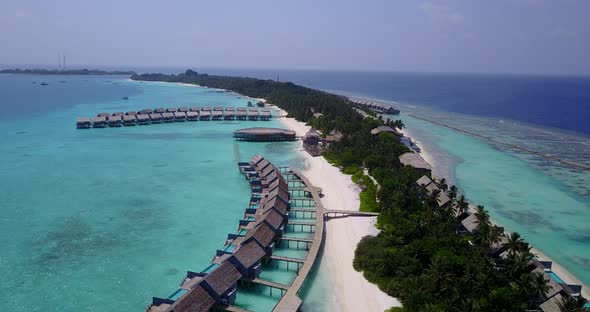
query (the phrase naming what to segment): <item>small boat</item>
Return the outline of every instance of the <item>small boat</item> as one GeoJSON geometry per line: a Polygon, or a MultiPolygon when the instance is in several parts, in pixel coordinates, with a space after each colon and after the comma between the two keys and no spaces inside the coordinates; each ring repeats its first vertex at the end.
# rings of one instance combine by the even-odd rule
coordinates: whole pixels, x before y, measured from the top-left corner
{"type": "Polygon", "coordinates": [[[44,86],[45,86],[49,85],[48,84],[44,82],[42,83],[40,84],[44,86]]]}
{"type": "Polygon", "coordinates": [[[122,97],[123,100],[128,100],[130,98],[126,97],[122,97]]]}

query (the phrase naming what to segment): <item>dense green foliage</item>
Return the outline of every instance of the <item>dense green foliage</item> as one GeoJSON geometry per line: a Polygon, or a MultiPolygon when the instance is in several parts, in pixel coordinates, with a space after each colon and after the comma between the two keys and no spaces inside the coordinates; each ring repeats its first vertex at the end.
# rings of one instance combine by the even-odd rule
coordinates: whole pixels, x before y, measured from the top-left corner
{"type": "MultiPolygon", "coordinates": [[[[342,141],[331,144],[323,157],[352,176],[352,180],[367,187],[361,196],[362,210],[381,212],[378,221],[381,231],[377,236],[363,238],[355,251],[354,267],[387,293],[400,299],[404,308],[395,308],[390,311],[523,311],[538,304],[548,288],[543,278],[530,273],[530,247],[517,235],[512,235],[504,247],[509,252],[506,261],[491,256],[489,247],[498,242],[498,229],[491,224],[486,210],[480,206],[477,211],[479,234],[475,236],[458,235],[456,212],[466,209],[464,197],[458,197],[453,205],[439,209],[436,200],[436,193],[429,195],[414,183],[420,176],[414,169],[400,166],[398,156],[409,150],[393,135],[385,132],[373,137],[370,130],[385,123],[381,120],[369,117],[363,119],[344,98],[293,84],[249,78],[213,76],[189,71],[179,75],[146,74],[131,77],[138,80],[180,82],[230,90],[252,97],[263,98],[288,111],[290,115],[301,121],[311,123],[325,134],[336,128],[343,134],[342,141]],[[367,168],[379,185],[379,190],[360,168],[367,168]],[[312,118],[313,112],[322,112],[322,117],[312,118]]],[[[456,187],[448,187],[444,181],[438,181],[439,187],[448,192],[452,200],[457,197],[456,187]]],[[[402,121],[387,121],[387,125],[403,127],[402,121]]]]}

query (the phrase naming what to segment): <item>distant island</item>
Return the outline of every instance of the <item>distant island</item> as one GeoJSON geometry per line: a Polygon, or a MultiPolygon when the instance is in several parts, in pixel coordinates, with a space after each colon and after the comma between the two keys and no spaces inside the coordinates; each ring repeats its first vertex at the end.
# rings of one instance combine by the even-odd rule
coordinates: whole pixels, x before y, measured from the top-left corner
{"type": "Polygon", "coordinates": [[[25,74],[48,75],[126,75],[130,76],[138,74],[133,71],[107,71],[91,69],[83,69],[61,70],[33,69],[20,69],[6,69],[0,70],[0,74],[25,74]]]}

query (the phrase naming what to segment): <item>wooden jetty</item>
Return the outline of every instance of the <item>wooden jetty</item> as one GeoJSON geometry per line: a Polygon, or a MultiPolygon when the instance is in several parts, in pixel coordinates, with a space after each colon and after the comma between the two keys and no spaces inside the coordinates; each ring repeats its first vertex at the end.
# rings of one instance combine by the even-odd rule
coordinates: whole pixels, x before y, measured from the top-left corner
{"type": "Polygon", "coordinates": [[[235,108],[231,107],[224,108],[220,107],[210,108],[212,107],[181,107],[179,108],[172,107],[168,108],[143,109],[139,111],[119,112],[111,113],[101,112],[95,118],[85,117],[76,117],[76,128],[83,129],[113,127],[144,125],[159,124],[163,122],[168,123],[174,122],[195,121],[214,121],[231,120],[268,121],[273,117],[269,108],[264,108],[260,111],[256,108],[248,109],[244,107],[235,108]]]}

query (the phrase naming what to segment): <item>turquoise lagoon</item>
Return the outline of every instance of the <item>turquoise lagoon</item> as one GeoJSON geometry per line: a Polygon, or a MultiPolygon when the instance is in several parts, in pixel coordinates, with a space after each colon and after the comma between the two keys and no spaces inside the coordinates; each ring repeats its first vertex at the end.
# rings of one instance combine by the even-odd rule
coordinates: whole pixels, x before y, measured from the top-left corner
{"type": "MultiPolygon", "coordinates": [[[[302,166],[296,142],[258,143],[234,142],[231,131],[241,128],[261,125],[261,122],[191,122],[116,128],[77,130],[74,125],[76,116],[93,116],[100,112],[139,110],[144,108],[194,106],[245,106],[248,99],[235,94],[216,90],[172,84],[134,82],[118,77],[88,77],[0,76],[0,101],[6,114],[0,117],[0,131],[3,135],[0,151],[0,257],[1,293],[0,310],[44,311],[51,307],[59,307],[61,311],[143,311],[153,296],[166,297],[174,293],[187,270],[198,271],[207,267],[217,249],[222,249],[227,233],[234,233],[249,201],[249,185],[237,169],[236,160],[245,160],[260,152],[277,165],[302,166]],[[33,82],[49,82],[47,87],[33,82]]],[[[278,291],[268,297],[268,288],[240,290],[237,304],[258,311],[270,310],[278,300],[278,291]]],[[[287,283],[295,277],[295,268],[271,263],[264,267],[264,277],[287,283]]],[[[304,258],[304,251],[281,247],[277,253],[304,258]]],[[[269,121],[264,126],[279,126],[278,121],[269,121]]],[[[296,233],[287,235],[307,237],[309,233],[296,233]]]]}

